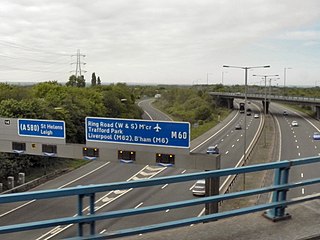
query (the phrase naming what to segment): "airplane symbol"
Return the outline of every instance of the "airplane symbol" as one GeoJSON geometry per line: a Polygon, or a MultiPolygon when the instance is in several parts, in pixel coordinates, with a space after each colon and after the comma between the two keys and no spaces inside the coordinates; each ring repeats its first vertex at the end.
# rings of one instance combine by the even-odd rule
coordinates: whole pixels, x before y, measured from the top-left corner
{"type": "Polygon", "coordinates": [[[156,128],[155,126],[154,129],[157,131],[155,132],[159,132],[161,130],[161,126],[160,128],[157,122],[156,128]]]}

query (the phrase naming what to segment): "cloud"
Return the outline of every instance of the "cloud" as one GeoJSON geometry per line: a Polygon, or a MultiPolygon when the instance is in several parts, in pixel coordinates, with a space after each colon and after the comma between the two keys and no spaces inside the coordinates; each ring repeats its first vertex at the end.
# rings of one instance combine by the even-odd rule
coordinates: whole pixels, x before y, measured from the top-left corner
{"type": "MultiPolygon", "coordinates": [[[[311,43],[319,40],[319,32],[312,29],[306,30],[304,26],[309,26],[319,21],[320,15],[320,1],[314,0],[303,1],[293,0],[280,1],[276,0],[232,0],[228,1],[218,0],[123,0],[111,1],[97,0],[93,1],[77,0],[58,0],[54,1],[44,0],[21,1],[17,0],[5,0],[1,2],[0,17],[0,41],[7,41],[13,44],[40,49],[44,52],[66,53],[73,54],[79,49],[86,54],[87,70],[91,72],[99,70],[100,74],[107,78],[126,82],[128,78],[126,71],[130,71],[130,79],[149,79],[150,72],[157,73],[152,76],[157,81],[161,81],[169,75],[173,79],[189,78],[196,75],[213,64],[220,65],[222,61],[229,61],[240,62],[246,58],[238,49],[265,44],[264,40],[277,38],[284,41],[295,39],[307,41],[311,43]],[[176,77],[174,71],[178,72],[176,77]]],[[[12,56],[25,56],[43,59],[47,56],[28,51],[7,46],[6,53],[12,56]]],[[[60,61],[62,55],[52,55],[52,60],[60,61]]],[[[71,69],[70,65],[66,65],[65,69],[71,69]]],[[[72,61],[69,57],[63,61],[72,61]]],[[[60,77],[67,78],[66,73],[60,77]]]]}
{"type": "Polygon", "coordinates": [[[292,31],[284,33],[283,35],[279,37],[280,39],[291,40],[298,40],[309,41],[320,40],[320,31],[312,30],[306,30],[302,31],[292,31]]]}

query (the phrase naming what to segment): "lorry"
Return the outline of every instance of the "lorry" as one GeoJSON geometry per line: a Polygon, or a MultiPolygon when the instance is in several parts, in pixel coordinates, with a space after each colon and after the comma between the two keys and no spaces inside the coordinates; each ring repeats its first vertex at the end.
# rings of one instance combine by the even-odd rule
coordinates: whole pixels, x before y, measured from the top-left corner
{"type": "Polygon", "coordinates": [[[239,107],[240,113],[245,113],[245,103],[241,102],[240,104],[239,102],[239,107]]]}

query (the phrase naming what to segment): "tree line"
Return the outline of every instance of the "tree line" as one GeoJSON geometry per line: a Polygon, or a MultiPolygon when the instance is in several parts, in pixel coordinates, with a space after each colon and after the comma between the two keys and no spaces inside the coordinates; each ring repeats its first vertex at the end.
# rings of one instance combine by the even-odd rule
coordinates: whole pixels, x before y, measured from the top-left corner
{"type": "Polygon", "coordinates": [[[85,131],[85,117],[89,116],[96,117],[129,118],[141,118],[142,110],[135,104],[136,98],[132,88],[122,83],[108,85],[108,86],[99,85],[83,88],[79,87],[65,86],[54,81],[50,82],[40,83],[30,87],[24,87],[5,84],[0,84],[0,117],[20,118],[43,119],[64,120],[66,125],[66,141],[70,143],[84,143],[85,137],[84,135],[85,131]]]}

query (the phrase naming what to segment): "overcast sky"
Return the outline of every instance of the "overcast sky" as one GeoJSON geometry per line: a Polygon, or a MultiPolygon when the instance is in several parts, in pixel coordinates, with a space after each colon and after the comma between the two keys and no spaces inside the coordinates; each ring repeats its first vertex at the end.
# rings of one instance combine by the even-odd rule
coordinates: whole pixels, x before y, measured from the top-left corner
{"type": "Polygon", "coordinates": [[[272,85],[284,86],[284,68],[292,68],[287,70],[287,85],[299,85],[320,86],[320,0],[156,0],[9,0],[0,0],[0,82],[41,82],[53,80],[63,83],[67,81],[71,71],[76,69],[76,57],[77,49],[86,56],[81,58],[82,66],[87,82],[90,82],[92,72],[99,76],[104,84],[120,82],[147,84],[208,84],[222,83],[227,84],[244,84],[244,71],[240,69],[223,69],[222,65],[249,66],[271,65],[271,69],[255,69],[248,73],[248,84],[260,84],[261,78],[251,76],[255,74],[279,74],[280,79],[275,80],[272,85]]]}

